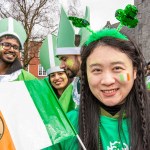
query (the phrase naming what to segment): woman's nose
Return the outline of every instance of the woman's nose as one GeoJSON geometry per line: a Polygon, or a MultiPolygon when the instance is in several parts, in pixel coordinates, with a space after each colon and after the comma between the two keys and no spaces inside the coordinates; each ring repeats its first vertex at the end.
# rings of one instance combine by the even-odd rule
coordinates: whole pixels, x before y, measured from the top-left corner
{"type": "Polygon", "coordinates": [[[58,74],[55,74],[55,80],[58,80],[60,77],[58,74]]]}
{"type": "Polygon", "coordinates": [[[105,73],[102,75],[101,84],[106,85],[110,85],[115,83],[115,78],[113,74],[108,72],[106,73],[105,73]]]}

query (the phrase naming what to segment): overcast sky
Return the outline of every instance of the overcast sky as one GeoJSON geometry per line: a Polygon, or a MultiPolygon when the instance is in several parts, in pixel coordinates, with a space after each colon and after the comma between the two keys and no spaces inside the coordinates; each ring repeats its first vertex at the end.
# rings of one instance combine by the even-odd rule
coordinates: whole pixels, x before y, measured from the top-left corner
{"type": "MultiPolygon", "coordinates": [[[[134,0],[80,0],[80,2],[82,6],[82,7],[84,10],[86,5],[90,7],[90,17],[91,15],[90,20],[91,28],[94,30],[98,30],[103,27],[106,23],[108,21],[109,21],[112,23],[110,24],[118,22],[115,17],[115,12],[116,10],[122,8],[120,9],[124,9],[127,4],[134,4],[134,0]]],[[[62,0],[65,1],[67,0],[62,0]]]]}

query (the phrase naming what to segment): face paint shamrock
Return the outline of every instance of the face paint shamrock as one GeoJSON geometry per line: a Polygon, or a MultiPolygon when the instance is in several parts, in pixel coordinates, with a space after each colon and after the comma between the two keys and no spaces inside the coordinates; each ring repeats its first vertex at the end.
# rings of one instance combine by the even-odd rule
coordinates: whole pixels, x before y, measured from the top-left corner
{"type": "Polygon", "coordinates": [[[2,45],[0,45],[0,50],[2,50],[2,45]]]}
{"type": "Polygon", "coordinates": [[[67,59],[66,63],[69,67],[73,67],[73,60],[71,59],[67,59]]]}
{"type": "Polygon", "coordinates": [[[118,32],[121,28],[120,26],[126,26],[130,28],[134,28],[137,24],[138,22],[138,18],[137,20],[136,16],[138,12],[138,8],[137,10],[136,6],[129,4],[125,7],[125,8],[124,10],[120,9],[117,10],[115,14],[116,19],[120,21],[120,25],[118,26],[118,32]]]}

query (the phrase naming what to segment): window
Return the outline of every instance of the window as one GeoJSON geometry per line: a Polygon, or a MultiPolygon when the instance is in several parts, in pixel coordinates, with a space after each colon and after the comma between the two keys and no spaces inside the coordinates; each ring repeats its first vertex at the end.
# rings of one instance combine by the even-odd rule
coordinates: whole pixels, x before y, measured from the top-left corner
{"type": "Polygon", "coordinates": [[[40,63],[38,66],[38,76],[47,76],[47,74],[42,65],[40,63]]]}

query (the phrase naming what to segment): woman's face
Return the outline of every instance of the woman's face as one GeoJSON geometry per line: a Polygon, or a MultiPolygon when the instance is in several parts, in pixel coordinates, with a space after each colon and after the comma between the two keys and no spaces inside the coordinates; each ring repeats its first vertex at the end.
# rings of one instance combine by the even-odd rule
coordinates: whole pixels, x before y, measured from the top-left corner
{"type": "Polygon", "coordinates": [[[54,72],[56,73],[51,73],[50,76],[50,81],[53,87],[58,90],[63,89],[65,89],[68,83],[68,78],[65,72],[54,72]]]}
{"type": "Polygon", "coordinates": [[[117,105],[122,104],[129,93],[133,85],[134,81],[136,78],[136,70],[133,66],[131,59],[124,53],[123,53],[117,49],[113,48],[109,46],[100,46],[96,48],[95,48],[93,52],[91,54],[87,59],[87,76],[90,89],[94,96],[100,101],[107,106],[113,106],[117,105]]]}

